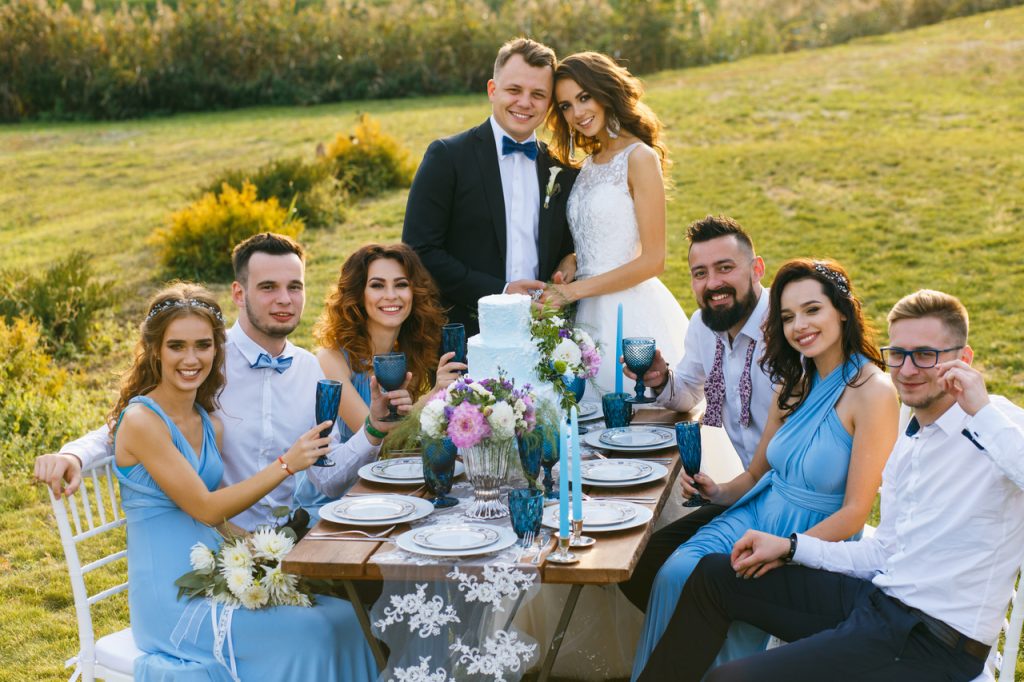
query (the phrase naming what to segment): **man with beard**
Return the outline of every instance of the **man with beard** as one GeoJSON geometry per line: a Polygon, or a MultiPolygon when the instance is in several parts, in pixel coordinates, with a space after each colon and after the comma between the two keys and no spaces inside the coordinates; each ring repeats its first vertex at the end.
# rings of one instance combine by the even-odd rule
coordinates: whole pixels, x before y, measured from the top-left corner
{"type": "Polygon", "coordinates": [[[1024,411],[1004,398],[988,394],[982,374],[971,366],[975,354],[968,344],[968,313],[958,298],[933,290],[922,290],[901,299],[888,314],[890,347],[880,349],[902,401],[915,415],[894,446],[882,475],[880,523],[873,536],[855,541],[829,542],[796,532],[787,538],[750,530],[734,544],[731,553],[704,556],[685,585],[673,617],[638,680],[651,680],[973,680],[978,678],[992,645],[996,643],[1024,551],[1024,411]],[[728,663],[705,675],[732,621],[744,621],[792,643],[728,663]]]}
{"type": "MultiPolygon", "coordinates": [[[[708,216],[689,225],[687,237],[690,242],[688,258],[692,287],[699,309],[693,314],[686,335],[684,356],[673,373],[659,353],[643,380],[658,394],[657,405],[683,412],[690,411],[706,398],[707,405],[702,422],[707,425],[724,427],[745,468],[749,465],[764,429],[770,404],[774,397],[771,382],[758,365],[763,343],[762,323],[768,311],[768,290],[759,283],[765,272],[765,263],[755,252],[751,238],[735,220],[724,216],[708,216]]],[[[705,524],[726,508],[708,503],[654,533],[630,580],[619,584],[623,592],[640,610],[645,610],[654,578],[668,557],[705,524]]],[[[683,472],[679,476],[692,485],[694,481],[683,472]]],[[[624,372],[632,378],[636,377],[627,368],[624,372]]],[[[698,484],[704,474],[696,474],[698,484]]]]}
{"type": "MultiPolygon", "coordinates": [[[[324,375],[314,355],[290,343],[287,337],[298,326],[304,306],[304,252],[300,244],[284,235],[265,233],[253,236],[236,246],[232,254],[235,280],[232,284],[232,298],[239,311],[238,321],[227,331],[224,368],[227,382],[218,398],[221,407],[214,413],[223,421],[224,486],[245,480],[278,458],[304,433],[315,426],[315,385],[324,375]]],[[[374,382],[368,424],[344,444],[339,443],[336,429],[327,453],[335,467],[309,467],[308,476],[320,491],[337,498],[355,480],[357,467],[376,459],[382,439],[375,434],[391,430],[397,422],[380,422],[387,413],[389,400],[407,413],[412,402],[405,390],[391,391],[385,399],[374,382]]],[[[59,454],[40,455],[35,464],[35,478],[51,487],[55,494],[71,494],[80,485],[82,468],[112,453],[110,431],[106,425],[63,447],[59,454]]],[[[272,509],[279,506],[291,507],[295,478],[289,476],[257,504],[232,519],[235,525],[249,531],[262,524],[278,525],[272,509]]]]}

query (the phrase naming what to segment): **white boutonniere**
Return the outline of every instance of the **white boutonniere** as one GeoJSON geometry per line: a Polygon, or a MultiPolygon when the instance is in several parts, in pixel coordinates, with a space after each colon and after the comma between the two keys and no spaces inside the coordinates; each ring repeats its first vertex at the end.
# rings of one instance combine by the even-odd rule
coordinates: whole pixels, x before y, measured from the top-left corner
{"type": "Polygon", "coordinates": [[[544,208],[548,208],[551,198],[557,195],[560,190],[560,185],[556,184],[556,179],[562,168],[558,166],[554,166],[549,169],[549,178],[546,189],[544,205],[544,208]]]}

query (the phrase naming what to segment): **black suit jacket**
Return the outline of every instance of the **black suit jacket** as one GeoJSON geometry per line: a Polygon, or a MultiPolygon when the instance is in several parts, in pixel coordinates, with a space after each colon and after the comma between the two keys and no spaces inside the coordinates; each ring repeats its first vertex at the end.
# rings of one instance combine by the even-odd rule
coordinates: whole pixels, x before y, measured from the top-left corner
{"type": "MultiPolygon", "coordinates": [[[[402,240],[416,251],[439,286],[450,321],[464,323],[468,336],[478,332],[476,306],[480,296],[501,293],[505,285],[505,262],[507,243],[504,199],[493,132],[489,120],[479,126],[450,137],[434,141],[428,148],[413,181],[407,203],[402,240]]],[[[562,257],[574,251],[565,213],[565,206],[576,172],[567,168],[557,176],[558,191],[544,208],[545,190],[553,160],[542,143],[536,163],[540,207],[538,231],[538,279],[549,280],[562,257]]]]}

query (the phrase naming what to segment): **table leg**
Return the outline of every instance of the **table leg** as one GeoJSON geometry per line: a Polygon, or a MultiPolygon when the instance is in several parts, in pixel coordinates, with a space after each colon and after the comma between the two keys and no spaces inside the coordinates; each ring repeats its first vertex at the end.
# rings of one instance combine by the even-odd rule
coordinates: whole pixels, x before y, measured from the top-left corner
{"type": "Polygon", "coordinates": [[[571,588],[561,614],[557,627],[546,655],[537,682],[546,682],[550,675],[561,646],[563,639],[583,586],[575,583],[571,588]]]}
{"type": "Polygon", "coordinates": [[[386,669],[387,660],[380,646],[380,642],[374,636],[369,619],[368,612],[351,580],[342,580],[343,584],[349,599],[353,607],[365,637],[377,664],[378,671],[382,673],[386,669]]]}

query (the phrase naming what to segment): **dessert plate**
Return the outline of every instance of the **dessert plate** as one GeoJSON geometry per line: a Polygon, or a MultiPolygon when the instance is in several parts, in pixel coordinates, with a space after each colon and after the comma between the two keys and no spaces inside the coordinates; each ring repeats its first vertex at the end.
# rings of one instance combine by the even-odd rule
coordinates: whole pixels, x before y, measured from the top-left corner
{"type": "Polygon", "coordinates": [[[403,457],[376,461],[371,468],[371,472],[376,476],[387,479],[404,480],[422,478],[422,460],[418,457],[403,457]]]}
{"type": "Polygon", "coordinates": [[[646,426],[627,426],[617,428],[607,429],[599,435],[599,441],[606,446],[612,446],[634,448],[646,448],[659,447],[671,443],[674,439],[674,433],[668,429],[662,427],[646,426]]]}
{"type": "Polygon", "coordinates": [[[355,497],[343,497],[339,500],[327,503],[320,509],[319,516],[327,521],[353,526],[382,526],[408,522],[425,517],[435,510],[430,500],[404,495],[381,494],[379,495],[363,495],[355,497]],[[392,512],[398,508],[409,508],[408,513],[393,517],[392,512]]]}
{"type": "MultiPolygon", "coordinates": [[[[583,532],[609,532],[629,529],[642,526],[651,521],[653,517],[653,511],[646,507],[626,502],[609,502],[593,500],[583,502],[584,508],[584,515],[583,532]],[[614,504],[621,507],[628,507],[633,516],[616,523],[597,525],[589,521],[587,511],[587,504],[596,504],[607,505],[614,504]]],[[[546,508],[542,520],[542,525],[557,531],[559,527],[559,512],[557,506],[546,508]]],[[[599,520],[607,520],[611,514],[626,514],[630,512],[604,512],[602,516],[590,516],[599,520]]]]}
{"type": "Polygon", "coordinates": [[[584,462],[580,465],[581,477],[587,481],[596,481],[600,483],[634,481],[645,478],[653,472],[653,464],[639,460],[617,459],[607,459],[584,462]]]}
{"type": "Polygon", "coordinates": [[[670,447],[675,445],[674,431],[661,427],[631,426],[614,429],[597,429],[580,435],[583,443],[593,448],[624,452],[642,452],[670,447]],[[632,436],[618,435],[611,437],[612,442],[602,441],[602,436],[611,431],[620,432],[626,430],[631,431],[637,429],[652,429],[663,432],[661,435],[649,434],[633,438],[632,436]],[[630,445],[624,445],[623,442],[650,442],[654,444],[630,445]]]}
{"type": "Polygon", "coordinates": [[[499,537],[499,533],[495,527],[472,524],[463,525],[446,525],[432,526],[422,529],[413,536],[413,541],[417,544],[428,549],[443,551],[457,551],[479,549],[495,543],[499,537]]]}
{"type": "Polygon", "coordinates": [[[578,419],[581,421],[589,420],[603,417],[601,405],[599,403],[589,402],[582,402],[578,404],[578,419]]]}
{"type": "MultiPolygon", "coordinates": [[[[660,464],[651,462],[643,462],[651,467],[651,472],[642,478],[629,480],[602,480],[589,478],[583,472],[586,463],[581,464],[581,482],[585,485],[597,488],[620,488],[644,485],[657,481],[665,477],[668,473],[668,469],[664,466],[660,464]]],[[[592,463],[603,462],[616,461],[616,460],[597,460],[592,463]]],[[[639,460],[618,460],[617,461],[634,462],[639,462],[639,460]]]]}
{"type": "MultiPolygon", "coordinates": [[[[418,544],[414,538],[425,530],[422,528],[410,530],[396,537],[396,543],[398,547],[411,553],[437,557],[460,557],[491,553],[506,549],[518,542],[518,537],[510,526],[493,526],[498,535],[498,539],[491,544],[479,547],[457,550],[445,550],[435,549],[418,544]]],[[[444,528],[444,526],[437,526],[437,528],[444,528]]]]}
{"type": "MultiPolygon", "coordinates": [[[[358,474],[361,479],[376,483],[404,486],[424,484],[422,473],[422,462],[420,457],[406,457],[379,461],[367,464],[359,468],[358,474]],[[380,475],[374,472],[374,467],[388,462],[400,462],[401,466],[397,464],[385,467],[383,473],[386,475],[380,475]],[[412,468],[417,468],[417,475],[413,478],[399,477],[395,475],[411,473],[412,468]]],[[[455,461],[454,475],[458,476],[464,472],[465,468],[462,462],[455,461]]]]}

